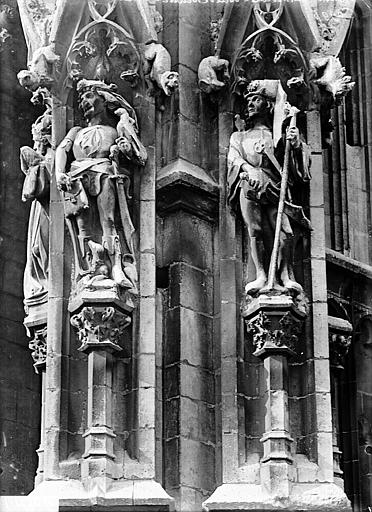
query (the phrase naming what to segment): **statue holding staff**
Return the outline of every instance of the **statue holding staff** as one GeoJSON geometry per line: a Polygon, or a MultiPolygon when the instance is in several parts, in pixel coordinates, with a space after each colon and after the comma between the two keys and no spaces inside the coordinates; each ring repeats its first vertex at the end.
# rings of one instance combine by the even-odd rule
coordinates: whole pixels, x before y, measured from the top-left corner
{"type": "Polygon", "coordinates": [[[254,295],[258,293],[289,293],[296,296],[302,292],[302,287],[295,279],[293,269],[294,236],[291,222],[295,221],[303,226],[310,227],[301,207],[291,203],[291,187],[297,183],[306,183],[310,180],[309,165],[309,151],[296,126],[292,125],[282,135],[282,122],[285,116],[286,100],[285,94],[278,80],[256,80],[249,85],[244,96],[246,103],[245,120],[238,119],[237,125],[240,130],[231,135],[228,157],[228,198],[231,205],[240,211],[249,233],[252,259],[256,268],[256,279],[248,283],[245,288],[246,295],[254,295]],[[288,176],[288,185],[282,197],[282,212],[280,216],[280,225],[277,231],[277,243],[274,244],[277,217],[284,151],[286,140],[288,147],[286,163],[288,176]],[[274,253],[269,280],[269,260],[274,247],[274,253]]]}

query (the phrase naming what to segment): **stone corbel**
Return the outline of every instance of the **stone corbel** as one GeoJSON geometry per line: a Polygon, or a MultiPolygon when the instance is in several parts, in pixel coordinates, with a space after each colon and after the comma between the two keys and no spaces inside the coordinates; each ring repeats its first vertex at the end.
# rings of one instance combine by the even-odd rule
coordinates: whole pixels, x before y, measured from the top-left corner
{"type": "Polygon", "coordinates": [[[249,303],[242,313],[246,323],[247,333],[252,339],[254,351],[254,355],[263,359],[270,355],[279,354],[290,356],[296,353],[298,338],[302,328],[302,324],[307,315],[307,305],[306,301],[297,302],[290,296],[279,295],[275,296],[260,295],[249,303]]]}
{"type": "Polygon", "coordinates": [[[71,317],[71,324],[77,330],[78,338],[81,344],[79,350],[85,352],[96,349],[114,351],[121,351],[120,341],[126,328],[131,323],[131,319],[129,315],[116,309],[114,306],[104,306],[98,305],[94,306],[83,307],[81,311],[71,317]]]}
{"type": "Polygon", "coordinates": [[[29,344],[29,348],[31,351],[31,355],[34,362],[34,366],[36,373],[44,371],[46,366],[47,342],[47,327],[46,325],[39,328],[32,329],[32,338],[29,344]]]}
{"type": "Polygon", "coordinates": [[[223,89],[228,83],[230,78],[229,69],[229,61],[220,57],[220,45],[228,22],[230,7],[222,18],[210,22],[210,36],[214,46],[214,55],[204,58],[200,63],[198,69],[198,81],[199,87],[204,93],[209,94],[217,93],[223,89]]]}
{"type": "Polygon", "coordinates": [[[152,84],[156,84],[164,93],[166,96],[170,96],[178,89],[179,81],[178,73],[171,70],[171,58],[169,53],[163,45],[153,41],[151,41],[146,46],[144,52],[145,61],[144,70],[145,78],[148,84],[150,91],[153,89],[152,84]]]}
{"type": "Polygon", "coordinates": [[[38,2],[30,2],[26,0],[20,0],[18,3],[20,15],[28,48],[28,70],[21,70],[18,74],[18,78],[21,85],[27,89],[33,92],[40,87],[44,87],[51,88],[57,79],[59,74],[59,65],[60,57],[57,55],[54,42],[49,41],[56,10],[56,0],[42,0],[38,2]]]}
{"type": "Polygon", "coordinates": [[[230,77],[229,72],[229,61],[216,56],[208,56],[201,61],[198,68],[198,81],[200,89],[207,94],[219,92],[221,90],[225,87],[230,77]]]}

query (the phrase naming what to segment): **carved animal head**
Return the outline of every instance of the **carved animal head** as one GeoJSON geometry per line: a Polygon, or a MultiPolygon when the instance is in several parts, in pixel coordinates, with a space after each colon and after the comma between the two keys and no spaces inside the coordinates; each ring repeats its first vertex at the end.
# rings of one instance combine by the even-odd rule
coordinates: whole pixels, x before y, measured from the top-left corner
{"type": "Polygon", "coordinates": [[[162,88],[167,96],[169,96],[174,93],[175,90],[178,89],[179,83],[179,77],[177,72],[170,71],[166,71],[161,75],[160,80],[162,88]]]}
{"type": "Polygon", "coordinates": [[[28,70],[21,70],[17,75],[18,80],[21,86],[32,92],[33,92],[38,88],[40,84],[40,80],[37,74],[32,71],[28,70]]]}

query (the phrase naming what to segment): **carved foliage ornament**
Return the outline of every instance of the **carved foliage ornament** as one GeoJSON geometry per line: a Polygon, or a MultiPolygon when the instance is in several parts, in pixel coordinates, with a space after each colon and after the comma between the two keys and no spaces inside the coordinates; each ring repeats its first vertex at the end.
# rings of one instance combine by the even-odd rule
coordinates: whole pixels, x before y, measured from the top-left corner
{"type": "Polygon", "coordinates": [[[84,307],[78,314],[71,316],[71,324],[77,330],[78,338],[81,343],[79,350],[83,351],[91,349],[108,348],[116,351],[121,350],[120,341],[127,326],[132,322],[128,315],[117,310],[113,307],[95,307],[84,307]]]}
{"type": "Polygon", "coordinates": [[[271,318],[262,311],[260,311],[259,314],[252,319],[247,320],[247,331],[252,337],[254,346],[256,351],[262,350],[266,346],[280,348],[285,347],[294,350],[302,327],[301,322],[294,319],[294,318],[288,311],[283,315],[275,328],[271,318]]]}
{"type": "Polygon", "coordinates": [[[34,363],[35,370],[38,371],[38,368],[42,368],[46,363],[47,347],[47,328],[46,326],[42,328],[35,330],[33,339],[29,343],[29,348],[31,351],[31,355],[33,359],[34,363]]]}

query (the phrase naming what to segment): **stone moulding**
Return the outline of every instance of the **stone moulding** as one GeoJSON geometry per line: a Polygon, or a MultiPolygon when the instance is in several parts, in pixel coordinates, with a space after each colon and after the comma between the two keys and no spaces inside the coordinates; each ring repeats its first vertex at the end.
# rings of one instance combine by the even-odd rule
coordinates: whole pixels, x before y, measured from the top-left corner
{"type": "Polygon", "coordinates": [[[219,186],[203,169],[180,158],[169,164],[160,170],[157,176],[156,186],[157,194],[157,212],[162,215],[179,210],[183,210],[209,221],[215,221],[218,215],[219,186]]]}

